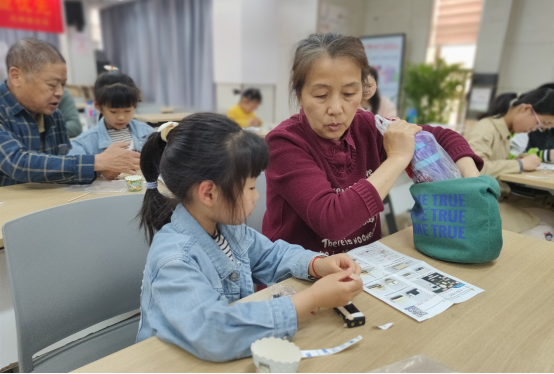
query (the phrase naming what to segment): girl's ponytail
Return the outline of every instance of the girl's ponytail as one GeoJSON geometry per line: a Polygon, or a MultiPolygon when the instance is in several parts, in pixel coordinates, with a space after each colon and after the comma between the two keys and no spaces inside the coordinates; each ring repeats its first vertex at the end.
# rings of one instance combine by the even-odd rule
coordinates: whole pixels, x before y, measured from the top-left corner
{"type": "MultiPolygon", "coordinates": [[[[141,210],[139,214],[140,218],[140,227],[145,230],[148,241],[151,244],[155,232],[159,230],[166,224],[170,222],[172,213],[178,202],[161,194],[157,188],[149,188],[147,186],[141,210]]],[[[160,132],[155,132],[149,136],[142,149],[140,161],[141,170],[147,183],[157,184],[160,173],[159,168],[162,156],[167,144],[162,138],[160,132]]]]}
{"type": "Polygon", "coordinates": [[[490,108],[488,112],[480,116],[479,119],[487,118],[488,117],[492,117],[499,118],[504,116],[508,111],[511,105],[510,104],[519,96],[515,93],[506,93],[496,97],[491,104],[490,108]]]}

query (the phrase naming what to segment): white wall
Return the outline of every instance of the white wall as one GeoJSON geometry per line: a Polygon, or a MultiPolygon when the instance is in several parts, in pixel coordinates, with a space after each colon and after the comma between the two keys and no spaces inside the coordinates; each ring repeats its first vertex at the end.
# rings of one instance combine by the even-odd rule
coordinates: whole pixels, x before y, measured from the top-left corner
{"type": "Polygon", "coordinates": [[[241,34],[242,16],[241,0],[213,0],[213,39],[214,77],[215,83],[241,83],[242,77],[242,52],[241,48],[242,44],[241,34]]]}
{"type": "Polygon", "coordinates": [[[554,1],[548,0],[513,0],[512,9],[505,41],[500,69],[498,92],[524,92],[537,87],[541,84],[554,81],[554,23],[552,19],[554,12],[554,1]]]}
{"type": "Polygon", "coordinates": [[[430,34],[433,11],[433,0],[367,0],[365,10],[366,16],[365,23],[364,36],[405,33],[406,38],[405,61],[413,63],[425,62],[426,55],[430,34]]]}
{"type": "Polygon", "coordinates": [[[291,70],[297,43],[311,34],[316,32],[318,0],[280,0],[278,13],[279,25],[277,54],[276,107],[276,124],[288,118],[293,114],[298,112],[297,108],[289,105],[289,83],[291,70]]]}
{"type": "Polygon", "coordinates": [[[474,65],[474,72],[479,73],[498,73],[500,68],[507,29],[508,29],[512,4],[512,0],[484,0],[477,43],[477,50],[474,65]]]}
{"type": "Polygon", "coordinates": [[[296,43],[303,38],[316,31],[318,0],[263,0],[213,0],[214,68],[214,76],[216,87],[227,90],[232,84],[275,85],[275,103],[265,103],[261,105],[274,105],[275,123],[279,123],[291,115],[288,103],[288,81],[296,43]]]}
{"type": "Polygon", "coordinates": [[[485,0],[479,34],[475,64],[475,73],[499,73],[499,78],[497,94],[508,92],[522,93],[535,88],[544,83],[554,82],[554,24],[551,19],[554,12],[554,2],[550,0],[485,0]]]}
{"type": "Polygon", "coordinates": [[[83,1],[83,9],[86,20],[86,24],[82,32],[78,32],[74,26],[69,27],[65,26],[65,32],[59,36],[60,40],[60,51],[66,60],[68,68],[68,84],[94,85],[97,76],[94,49],[94,45],[92,41],[90,27],[91,21],[90,16],[90,12],[88,8],[89,4],[83,1]]]}
{"type": "Polygon", "coordinates": [[[323,33],[334,32],[346,35],[354,36],[358,37],[363,36],[365,29],[367,2],[366,0],[320,0],[319,3],[317,33],[323,33]]]}
{"type": "Polygon", "coordinates": [[[276,16],[279,7],[284,6],[277,0],[242,0],[242,26],[241,30],[242,50],[242,83],[249,84],[276,84],[277,54],[278,24],[279,20],[276,16]]]}

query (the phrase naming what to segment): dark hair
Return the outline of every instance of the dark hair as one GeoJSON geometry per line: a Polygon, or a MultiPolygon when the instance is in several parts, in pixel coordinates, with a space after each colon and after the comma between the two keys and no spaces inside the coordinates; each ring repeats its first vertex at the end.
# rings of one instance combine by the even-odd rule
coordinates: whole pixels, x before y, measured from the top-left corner
{"type": "MultiPolygon", "coordinates": [[[[369,104],[370,104],[372,113],[377,114],[379,110],[380,106],[381,100],[378,88],[377,88],[374,95],[368,100],[369,104]]],[[[375,82],[378,87],[378,71],[373,66],[369,66],[369,75],[374,78],[375,82]]]]}
{"type": "Polygon", "coordinates": [[[43,66],[49,63],[53,64],[58,63],[65,63],[66,61],[56,47],[45,41],[33,38],[25,38],[19,40],[11,46],[6,56],[6,65],[8,72],[11,67],[15,67],[20,69],[25,73],[35,73],[41,70],[43,66]]]}
{"type": "Polygon", "coordinates": [[[359,66],[361,70],[360,80],[364,89],[367,84],[367,76],[369,73],[369,66],[366,54],[363,45],[359,39],[351,36],[345,36],[335,33],[329,33],[327,34],[312,34],[299,42],[296,51],[291,72],[290,85],[290,97],[292,102],[295,96],[299,98],[307,77],[309,70],[314,62],[322,56],[328,56],[332,58],[344,56],[349,58],[359,66]]]}
{"type": "Polygon", "coordinates": [[[259,89],[251,88],[249,88],[242,92],[242,93],[238,90],[235,91],[235,95],[241,93],[241,98],[244,98],[248,100],[262,102],[262,95],[259,89]]]}
{"type": "Polygon", "coordinates": [[[528,104],[532,105],[533,109],[537,114],[550,115],[554,115],[554,90],[547,88],[540,88],[523,94],[518,97],[516,93],[508,93],[497,96],[492,103],[489,111],[485,114],[479,117],[479,119],[490,117],[500,118],[506,114],[510,108],[523,104],[528,104]]]}
{"type": "Polygon", "coordinates": [[[156,182],[160,175],[169,191],[173,194],[172,198],[163,196],[157,189],[150,189],[146,191],[140,215],[141,227],[145,229],[148,238],[151,243],[155,232],[168,223],[177,204],[187,202],[191,197],[190,192],[193,187],[204,181],[211,181],[220,188],[233,218],[241,217],[242,213],[236,203],[241,199],[246,179],[250,177],[258,177],[267,166],[269,159],[269,152],[265,141],[254,133],[242,130],[240,126],[223,115],[211,113],[198,113],[186,117],[173,129],[168,134],[166,143],[158,132],[152,133],[142,148],[140,164],[143,174],[147,182],[156,182]]]}
{"type": "Polygon", "coordinates": [[[554,90],[554,83],[546,83],[548,84],[543,84],[543,85],[539,87],[539,91],[542,88],[551,88],[549,89],[554,90]]]}
{"type": "Polygon", "coordinates": [[[101,106],[107,106],[111,108],[123,108],[136,107],[140,99],[140,91],[132,79],[127,75],[122,73],[117,70],[114,70],[100,74],[95,82],[94,91],[95,101],[101,106]]]}

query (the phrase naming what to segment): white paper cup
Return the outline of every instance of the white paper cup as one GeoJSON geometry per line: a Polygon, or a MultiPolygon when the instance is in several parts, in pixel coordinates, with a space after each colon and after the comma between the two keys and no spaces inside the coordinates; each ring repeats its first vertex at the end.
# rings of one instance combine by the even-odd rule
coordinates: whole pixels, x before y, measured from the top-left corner
{"type": "Polygon", "coordinates": [[[142,189],[142,181],[143,177],[139,175],[130,175],[132,176],[127,176],[125,179],[127,184],[127,188],[129,192],[134,192],[143,190],[142,189]]]}
{"type": "Polygon", "coordinates": [[[296,345],[286,340],[272,337],[273,338],[265,338],[255,341],[251,346],[252,353],[254,362],[258,372],[281,373],[294,373],[296,372],[301,359],[301,351],[296,345]]]}

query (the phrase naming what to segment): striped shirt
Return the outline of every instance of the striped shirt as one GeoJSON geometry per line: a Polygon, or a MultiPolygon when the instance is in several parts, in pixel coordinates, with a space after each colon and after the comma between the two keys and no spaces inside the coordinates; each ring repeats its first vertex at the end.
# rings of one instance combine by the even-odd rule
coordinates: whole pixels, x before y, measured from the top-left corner
{"type": "Polygon", "coordinates": [[[131,134],[129,125],[128,125],[124,128],[119,130],[117,129],[107,129],[108,134],[113,143],[128,142],[130,142],[130,145],[125,149],[134,150],[134,146],[133,141],[131,134]]]}
{"type": "Polygon", "coordinates": [[[70,149],[70,144],[62,114],[58,109],[51,115],[44,115],[44,151],[41,153],[41,137],[37,121],[15,98],[11,93],[4,82],[0,84],[0,187],[21,183],[34,182],[61,183],[91,183],[97,177],[94,168],[94,155],[57,156],[60,147],[63,143],[70,149]]]}
{"type": "Polygon", "coordinates": [[[231,249],[227,241],[224,236],[220,233],[218,229],[216,227],[216,231],[215,233],[212,237],[216,243],[221,249],[226,256],[232,261],[233,261],[233,255],[231,251],[231,249]]]}

